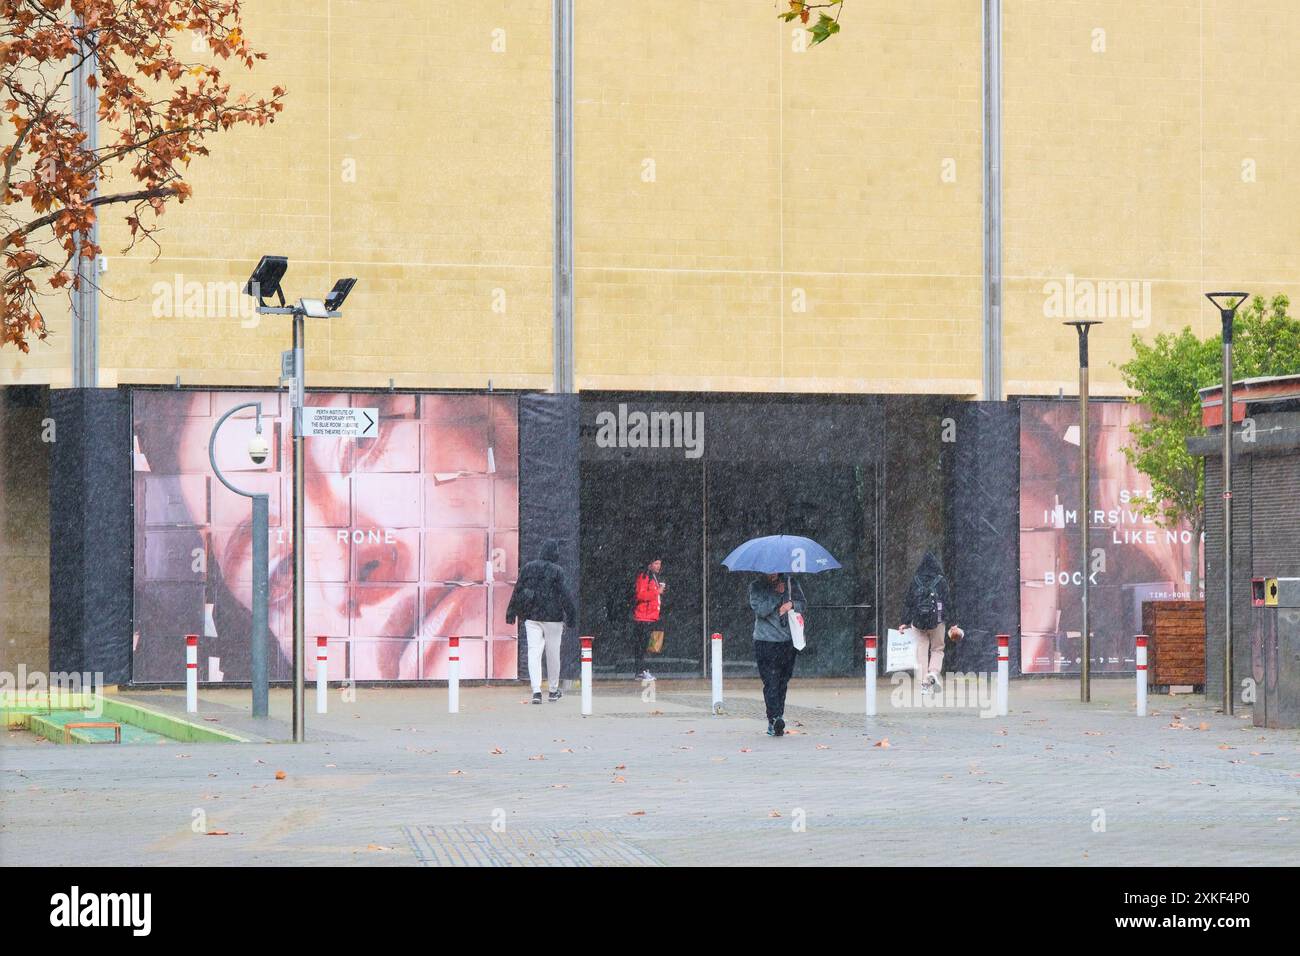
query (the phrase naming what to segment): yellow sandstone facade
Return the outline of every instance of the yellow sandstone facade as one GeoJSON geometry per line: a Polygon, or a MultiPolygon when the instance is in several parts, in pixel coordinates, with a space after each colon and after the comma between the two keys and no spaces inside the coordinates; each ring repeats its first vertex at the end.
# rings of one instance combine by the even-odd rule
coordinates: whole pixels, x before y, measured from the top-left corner
{"type": "MultiPolygon", "coordinates": [[[[770,2],[575,2],[575,344],[579,388],[980,394],[982,358],[982,38],[979,0],[849,0],[840,34],[812,50],[770,2]]],[[[308,386],[549,388],[552,379],[552,25],[550,0],[487,0],[470,9],[441,0],[245,2],[246,32],[270,57],[252,73],[228,68],[241,88],[288,87],[286,110],[276,125],[218,135],[192,168],[193,199],[166,212],[159,255],[144,245],[127,254],[120,215],[104,216],[99,384],[272,385],[290,332],[284,318],[252,316],[235,291],[264,252],[289,256],[288,294],[322,296],[340,275],[360,278],[342,319],[308,325],[308,386]]],[[[1219,319],[1200,294],[1220,286],[1296,296],[1300,199],[1294,159],[1300,86],[1284,50],[1300,30],[1300,7],[1288,0],[1144,0],[1081,2],[1003,2],[1004,392],[1011,395],[1070,393],[1078,380],[1074,333],[1059,322],[1090,307],[1108,322],[1093,334],[1093,390],[1122,394],[1117,370],[1132,336],[1191,326],[1208,335],[1219,319]]],[[[71,382],[67,310],[52,307],[49,341],[0,353],[0,383],[66,386],[71,382]]]]}

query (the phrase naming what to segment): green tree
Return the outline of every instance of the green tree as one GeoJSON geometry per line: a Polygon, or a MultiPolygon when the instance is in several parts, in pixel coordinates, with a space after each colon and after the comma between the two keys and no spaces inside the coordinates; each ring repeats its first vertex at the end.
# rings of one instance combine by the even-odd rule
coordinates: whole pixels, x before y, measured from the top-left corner
{"type": "MultiPolygon", "coordinates": [[[[1127,459],[1152,482],[1152,499],[1139,503],[1139,509],[1163,528],[1187,522],[1193,531],[1194,551],[1191,591],[1194,597],[1200,594],[1199,567],[1204,518],[1204,459],[1192,456],[1187,449],[1187,439],[1206,434],[1201,417],[1200,389],[1218,385],[1222,376],[1222,335],[1200,340],[1186,327],[1181,332],[1158,334],[1150,344],[1133,336],[1133,358],[1118,367],[1127,386],[1135,393],[1131,400],[1148,410],[1149,419],[1131,428],[1131,443],[1124,449],[1127,459]]],[[[1268,302],[1258,295],[1239,311],[1234,322],[1234,379],[1300,373],[1300,321],[1288,315],[1289,299],[1279,294],[1268,302]]]]}

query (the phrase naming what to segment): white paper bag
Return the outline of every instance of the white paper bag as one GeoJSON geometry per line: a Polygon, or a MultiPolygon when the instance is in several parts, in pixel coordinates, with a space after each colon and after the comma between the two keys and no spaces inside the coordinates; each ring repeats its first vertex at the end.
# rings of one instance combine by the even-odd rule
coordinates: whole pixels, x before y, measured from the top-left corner
{"type": "Polygon", "coordinates": [[[886,658],[885,673],[916,669],[916,646],[914,638],[910,630],[902,631],[890,629],[887,635],[886,658]]]}
{"type": "Polygon", "coordinates": [[[802,614],[796,611],[792,610],[787,614],[793,645],[796,650],[802,650],[806,645],[804,630],[804,619],[802,614]]]}

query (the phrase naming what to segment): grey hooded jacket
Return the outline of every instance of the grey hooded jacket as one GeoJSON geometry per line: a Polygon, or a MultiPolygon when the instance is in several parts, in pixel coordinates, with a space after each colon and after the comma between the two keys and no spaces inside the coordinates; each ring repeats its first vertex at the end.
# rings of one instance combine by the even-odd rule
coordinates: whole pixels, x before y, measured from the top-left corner
{"type": "Polygon", "coordinates": [[[787,615],[777,615],[777,608],[787,600],[792,600],[794,609],[803,614],[806,610],[806,601],[802,587],[796,579],[790,578],[791,584],[786,594],[778,594],[766,577],[758,577],[750,584],[748,595],[750,605],[755,614],[753,637],[754,641],[788,642],[792,640],[787,615]]]}

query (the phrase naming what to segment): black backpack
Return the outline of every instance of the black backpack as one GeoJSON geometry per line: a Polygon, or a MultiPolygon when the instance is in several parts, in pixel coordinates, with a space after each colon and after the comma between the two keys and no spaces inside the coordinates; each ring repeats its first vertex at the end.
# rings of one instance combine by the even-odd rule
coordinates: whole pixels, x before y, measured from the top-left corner
{"type": "Polygon", "coordinates": [[[917,605],[916,616],[913,625],[923,630],[930,630],[939,625],[940,604],[935,585],[931,585],[924,593],[917,605]]]}

